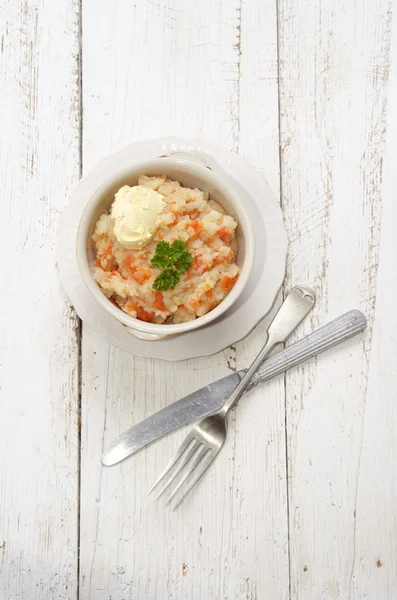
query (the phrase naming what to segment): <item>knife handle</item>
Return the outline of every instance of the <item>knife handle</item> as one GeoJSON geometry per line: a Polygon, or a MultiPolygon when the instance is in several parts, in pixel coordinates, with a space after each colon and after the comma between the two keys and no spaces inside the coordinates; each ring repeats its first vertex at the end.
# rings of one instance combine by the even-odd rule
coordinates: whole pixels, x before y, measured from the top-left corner
{"type": "Polygon", "coordinates": [[[250,389],[260,383],[268,380],[305,361],[318,354],[327,350],[361,332],[366,328],[366,317],[358,310],[352,310],[334,320],[286,348],[264,362],[259,368],[253,377],[248,387],[250,389]]]}

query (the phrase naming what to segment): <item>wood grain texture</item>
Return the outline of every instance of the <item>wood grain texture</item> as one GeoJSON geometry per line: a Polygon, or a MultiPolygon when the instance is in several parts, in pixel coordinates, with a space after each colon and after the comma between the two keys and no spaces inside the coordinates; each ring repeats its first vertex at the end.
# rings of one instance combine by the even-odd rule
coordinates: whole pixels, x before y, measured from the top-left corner
{"type": "Polygon", "coordinates": [[[78,431],[77,417],[78,397],[78,322],[62,293],[56,268],[55,249],[59,216],[79,175],[79,69],[78,2],[73,0],[8,2],[0,5],[0,60],[1,106],[0,166],[2,218],[0,222],[2,291],[0,302],[0,321],[1,333],[0,366],[1,413],[0,426],[0,596],[6,600],[57,598],[75,598],[77,593],[78,431]]]}
{"type": "MultiPolygon", "coordinates": [[[[288,598],[288,585],[284,394],[282,380],[272,382],[267,388],[265,404],[262,390],[255,390],[233,417],[227,447],[176,517],[146,497],[146,492],[185,435],[184,431],[162,440],[118,466],[101,469],[99,458],[103,447],[126,428],[187,393],[239,367],[246,366],[264,341],[263,326],[245,343],[213,357],[176,365],[138,359],[102,343],[93,332],[84,327],[83,340],[81,599],[134,598],[191,598],[206,600],[210,598],[261,598],[268,593],[275,598],[288,598]]],[[[271,182],[276,198],[278,194],[278,135],[276,13],[274,3],[246,2],[241,13],[239,1],[197,4],[193,2],[136,3],[120,2],[116,4],[83,2],[84,144],[84,171],[105,155],[133,141],[173,134],[206,137],[242,154],[272,177],[271,182]],[[252,140],[251,132],[262,102],[267,103],[266,119],[261,120],[261,140],[252,140]],[[260,35],[268,41],[261,45],[267,59],[258,59],[260,35]],[[117,38],[108,25],[117,22],[117,38]]]]}
{"type": "Polygon", "coordinates": [[[206,0],[202,2],[103,0],[10,0],[0,6],[0,148],[2,269],[3,293],[0,299],[0,597],[6,600],[170,600],[264,600],[394,600],[397,596],[397,482],[396,387],[397,319],[394,306],[397,205],[395,201],[397,140],[397,1],[206,0]],[[243,342],[214,357],[174,364],[136,358],[108,345],[87,327],[83,327],[81,449],[78,422],[80,327],[61,290],[54,262],[59,215],[80,175],[80,133],[85,173],[104,156],[134,141],[174,134],[207,138],[241,154],[265,176],[277,200],[281,196],[290,243],[285,290],[300,282],[314,287],[318,304],[296,336],[300,336],[351,308],[362,308],[370,321],[366,334],[251,392],[232,416],[228,442],[218,460],[176,516],[146,497],[146,492],[185,434],[181,430],[114,468],[101,467],[102,448],[128,427],[206,383],[248,364],[262,345],[268,319],[243,342]],[[79,103],[79,45],[83,51],[83,111],[79,103]]]}
{"type": "Polygon", "coordinates": [[[351,307],[362,308],[370,323],[361,345],[354,340],[287,376],[287,402],[291,599],[392,599],[397,595],[395,480],[397,467],[396,406],[394,399],[397,374],[392,362],[396,352],[397,320],[392,300],[395,285],[392,274],[396,244],[391,224],[396,217],[395,198],[396,175],[391,166],[395,150],[396,38],[396,2],[341,2],[326,3],[279,0],[279,16],[282,200],[290,238],[287,286],[300,279],[314,286],[319,299],[312,318],[305,324],[307,331],[351,307]]]}

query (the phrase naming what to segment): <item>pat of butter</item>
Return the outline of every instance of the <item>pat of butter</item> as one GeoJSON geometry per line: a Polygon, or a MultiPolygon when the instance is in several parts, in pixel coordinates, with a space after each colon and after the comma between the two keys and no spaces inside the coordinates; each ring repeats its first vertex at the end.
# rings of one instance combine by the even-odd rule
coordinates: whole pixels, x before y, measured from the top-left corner
{"type": "Polygon", "coordinates": [[[160,223],[160,216],[167,204],[163,201],[164,196],[153,190],[142,186],[135,186],[131,187],[125,184],[115,195],[115,199],[111,209],[111,217],[114,221],[114,233],[119,243],[124,247],[128,249],[139,249],[145,246],[152,238],[160,223]]]}

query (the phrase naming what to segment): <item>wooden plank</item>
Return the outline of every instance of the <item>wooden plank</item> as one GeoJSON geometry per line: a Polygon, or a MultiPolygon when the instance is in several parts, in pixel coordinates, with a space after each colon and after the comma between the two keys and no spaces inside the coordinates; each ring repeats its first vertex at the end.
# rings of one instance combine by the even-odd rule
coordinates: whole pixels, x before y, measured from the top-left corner
{"type": "MultiPolygon", "coordinates": [[[[256,532],[254,536],[240,542],[238,550],[240,564],[244,565],[249,578],[239,592],[235,591],[236,597],[257,599],[268,598],[279,600],[288,598],[289,587],[287,496],[286,487],[285,397],[284,376],[254,391],[236,408],[235,462],[239,497],[244,510],[235,510],[233,528],[256,532]]],[[[250,0],[242,3],[241,21],[239,119],[239,153],[258,171],[264,176],[277,202],[280,196],[278,102],[277,24],[276,3],[262,0],[250,0]]],[[[245,341],[236,347],[236,361],[238,366],[247,366],[264,344],[270,318],[266,318],[245,341]]],[[[275,307],[280,305],[281,296],[275,307]]]]}
{"type": "Polygon", "coordinates": [[[362,341],[354,340],[287,376],[287,410],[291,576],[291,598],[302,600],[316,598],[336,599],[395,598],[397,593],[396,548],[396,508],[397,437],[393,425],[397,418],[394,391],[397,381],[395,363],[397,322],[393,302],[396,244],[393,224],[396,218],[395,191],[396,113],[396,3],[387,1],[351,3],[342,2],[322,3],[279,0],[280,89],[282,172],[282,198],[290,239],[287,285],[301,280],[313,285],[318,295],[317,307],[306,327],[307,331],[350,308],[362,308],[370,323],[362,341]]]}
{"type": "Polygon", "coordinates": [[[1,203],[3,211],[0,225],[2,245],[2,293],[0,301],[1,346],[0,357],[1,418],[0,425],[0,597],[6,599],[75,598],[77,593],[77,572],[78,470],[78,369],[79,325],[60,288],[55,252],[59,216],[79,175],[79,2],[74,0],[20,2],[15,0],[0,5],[0,75],[2,94],[0,150],[1,203]]]}
{"type": "MultiPolygon", "coordinates": [[[[81,597],[99,600],[122,594],[124,600],[139,598],[259,598],[268,592],[275,598],[286,598],[288,593],[283,383],[275,381],[267,390],[268,403],[264,409],[261,391],[253,393],[245,410],[238,411],[236,430],[232,422],[229,441],[218,461],[180,512],[173,516],[146,497],[146,491],[174,451],[185,431],[165,439],[118,466],[102,469],[99,460],[104,445],[128,427],[177,398],[232,370],[246,365],[263,341],[263,328],[252,336],[250,342],[210,358],[175,364],[138,359],[103,343],[91,330],[84,328],[83,341],[82,482],[81,494],[81,597]],[[255,465],[255,474],[250,470],[249,461],[255,465]]],[[[278,194],[278,133],[276,77],[276,14],[271,2],[266,2],[263,14],[259,2],[245,2],[241,18],[239,1],[194,3],[169,0],[163,3],[97,2],[83,0],[84,144],[84,170],[91,168],[101,157],[134,141],[173,134],[206,137],[237,151],[240,143],[244,155],[256,165],[267,164],[274,192],[278,194]],[[271,101],[270,116],[261,123],[264,144],[253,143],[251,106],[259,116],[261,102],[271,101]],[[242,64],[251,87],[259,74],[262,79],[255,87],[258,96],[252,104],[247,90],[240,98],[242,64]],[[268,40],[261,48],[264,60],[254,60],[260,44],[250,39],[259,33],[268,40]],[[117,22],[117,37],[108,24],[117,22]],[[248,55],[240,55],[245,40],[248,55]]]]}

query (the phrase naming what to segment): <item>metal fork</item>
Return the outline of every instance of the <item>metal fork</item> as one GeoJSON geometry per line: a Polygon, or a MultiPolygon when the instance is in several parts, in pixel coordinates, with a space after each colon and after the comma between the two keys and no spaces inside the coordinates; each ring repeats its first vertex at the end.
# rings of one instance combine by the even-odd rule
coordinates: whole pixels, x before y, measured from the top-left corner
{"type": "Polygon", "coordinates": [[[181,489],[181,493],[177,499],[172,511],[177,509],[189,492],[208,468],[220,451],[225,442],[227,433],[227,417],[230,411],[235,407],[253,375],[264,360],[277,344],[285,342],[298,325],[313,307],[315,302],[314,292],[310,288],[303,286],[298,286],[291,290],[268,328],[266,343],[253,362],[240,382],[218,412],[200,421],[187,436],[178,449],[175,456],[166,467],[149,491],[150,494],[169,474],[171,475],[155,497],[155,502],[174,483],[174,488],[166,502],[166,506],[170,504],[181,489]]]}

